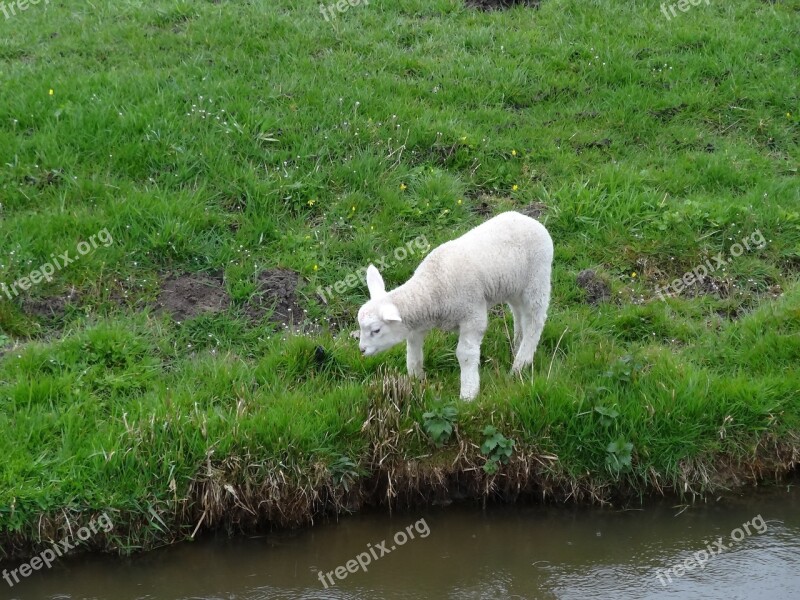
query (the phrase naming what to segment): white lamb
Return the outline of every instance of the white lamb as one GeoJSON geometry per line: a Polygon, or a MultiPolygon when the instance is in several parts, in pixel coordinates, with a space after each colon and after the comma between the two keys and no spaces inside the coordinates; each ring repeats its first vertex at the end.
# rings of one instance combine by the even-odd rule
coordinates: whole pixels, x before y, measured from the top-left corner
{"type": "Polygon", "coordinates": [[[550,298],[553,242],[545,227],[534,219],[516,212],[506,212],[498,215],[461,236],[434,249],[421,263],[406,283],[387,293],[381,274],[370,264],[365,276],[371,299],[359,309],[360,349],[366,357],[384,351],[403,341],[407,341],[407,369],[411,376],[423,378],[423,343],[425,334],[432,328],[460,331],[456,353],[461,369],[461,399],[472,400],[478,395],[480,348],[487,325],[489,308],[499,303],[508,303],[513,315],[515,356],[511,372],[518,373],[531,363],[543,329],[550,298]]]}

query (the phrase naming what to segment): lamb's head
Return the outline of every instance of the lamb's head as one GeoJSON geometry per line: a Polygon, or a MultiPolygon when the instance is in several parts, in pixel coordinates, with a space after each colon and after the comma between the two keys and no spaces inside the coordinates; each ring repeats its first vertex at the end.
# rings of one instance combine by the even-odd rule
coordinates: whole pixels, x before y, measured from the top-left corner
{"type": "Polygon", "coordinates": [[[408,329],[402,321],[398,308],[388,297],[382,277],[376,268],[370,264],[367,270],[366,279],[371,299],[361,307],[358,313],[358,320],[360,329],[359,338],[359,348],[365,356],[370,356],[386,350],[406,340],[408,333],[408,329]]]}

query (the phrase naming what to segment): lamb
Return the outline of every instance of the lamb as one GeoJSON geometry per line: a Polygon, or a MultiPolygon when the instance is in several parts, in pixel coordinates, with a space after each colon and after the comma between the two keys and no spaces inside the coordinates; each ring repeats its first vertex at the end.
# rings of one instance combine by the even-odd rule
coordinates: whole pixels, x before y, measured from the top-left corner
{"type": "Polygon", "coordinates": [[[512,373],[518,374],[531,363],[542,332],[550,300],[553,242],[546,228],[535,219],[513,211],[500,214],[455,239],[441,245],[429,253],[406,283],[387,293],[380,272],[370,263],[365,276],[371,298],[358,311],[360,349],[364,356],[371,356],[407,341],[407,371],[412,377],[423,378],[423,343],[426,333],[433,328],[459,331],[459,338],[456,353],[461,371],[460,398],[473,401],[479,391],[479,370],[480,348],[487,325],[489,308],[499,303],[508,303],[513,316],[514,334],[513,347],[515,352],[512,373]]]}

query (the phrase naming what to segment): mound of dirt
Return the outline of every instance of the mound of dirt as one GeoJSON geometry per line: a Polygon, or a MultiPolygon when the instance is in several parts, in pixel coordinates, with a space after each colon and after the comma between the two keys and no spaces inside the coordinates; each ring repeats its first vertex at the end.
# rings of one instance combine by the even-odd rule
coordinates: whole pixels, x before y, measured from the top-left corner
{"type": "Polygon", "coordinates": [[[610,286],[605,280],[598,276],[594,270],[587,269],[580,272],[577,277],[577,285],[586,291],[586,302],[593,305],[606,301],[610,298],[611,294],[610,286]]]}
{"type": "Polygon", "coordinates": [[[163,310],[171,313],[175,320],[182,321],[206,313],[216,313],[226,310],[230,305],[230,298],[225,289],[222,274],[187,274],[169,278],[164,281],[156,305],[159,311],[163,310]]]}
{"type": "Polygon", "coordinates": [[[270,321],[291,325],[300,325],[304,319],[303,307],[298,303],[297,289],[302,282],[300,274],[290,269],[280,268],[263,270],[257,277],[258,289],[249,302],[245,311],[249,318],[255,321],[261,319],[268,311],[272,310],[270,321]]]}

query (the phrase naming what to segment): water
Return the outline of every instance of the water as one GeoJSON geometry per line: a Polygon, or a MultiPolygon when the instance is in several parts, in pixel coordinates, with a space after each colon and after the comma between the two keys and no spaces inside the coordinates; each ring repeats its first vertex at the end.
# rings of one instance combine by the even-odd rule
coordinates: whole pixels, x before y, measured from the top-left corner
{"type": "Polygon", "coordinates": [[[0,598],[19,600],[140,600],[405,599],[524,599],[699,598],[714,600],[800,598],[800,486],[788,484],[767,490],[750,490],[745,494],[688,506],[663,501],[632,510],[543,506],[488,508],[459,507],[388,516],[382,513],[349,517],[310,529],[229,540],[217,538],[187,543],[126,559],[93,554],[61,559],[47,571],[37,571],[11,588],[0,578],[0,598]],[[679,575],[666,570],[695,555],[705,563],[679,575]],[[356,562],[346,565],[360,554],[366,573],[356,562]],[[381,541],[388,553],[382,556],[381,541]],[[330,571],[333,584],[324,576],[330,571]]]}

